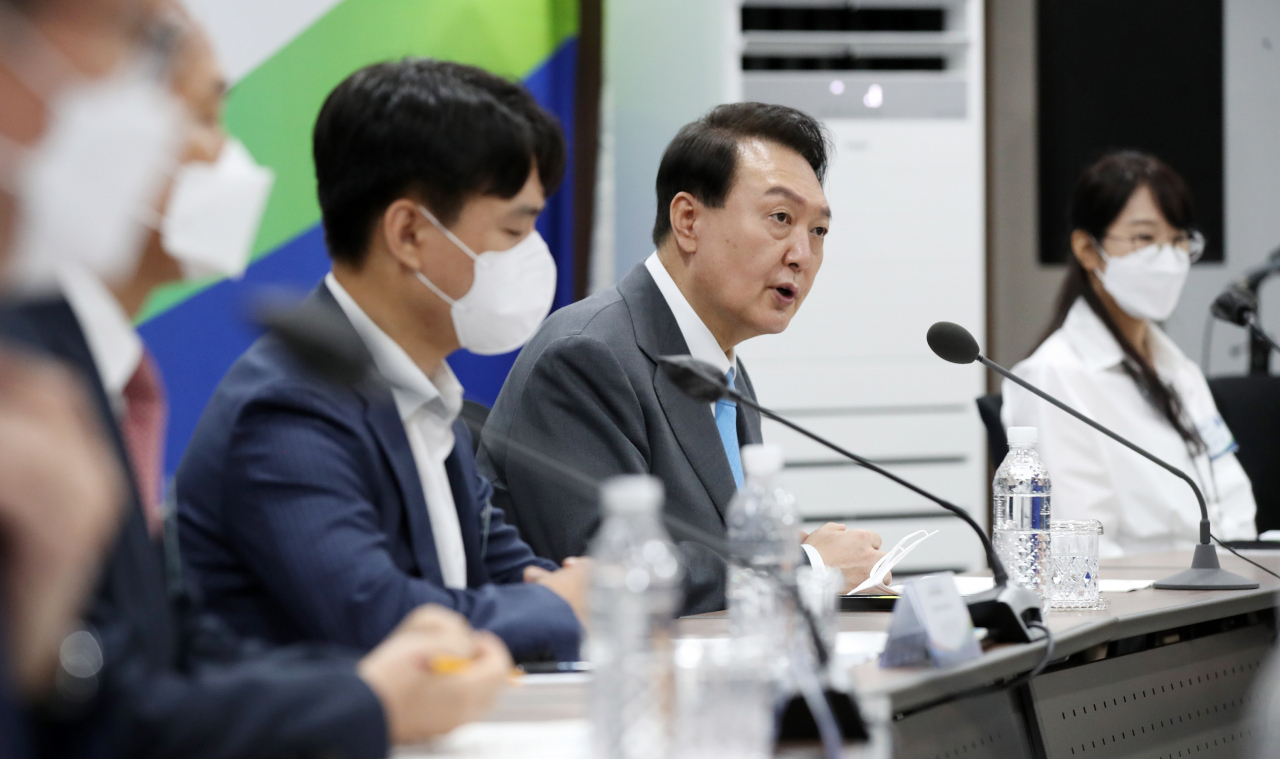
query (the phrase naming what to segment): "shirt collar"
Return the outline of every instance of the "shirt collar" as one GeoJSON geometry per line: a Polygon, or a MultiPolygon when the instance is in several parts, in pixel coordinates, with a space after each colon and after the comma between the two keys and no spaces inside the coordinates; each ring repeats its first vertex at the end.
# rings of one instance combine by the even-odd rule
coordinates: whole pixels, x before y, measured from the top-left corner
{"type": "MultiPolygon", "coordinates": [[[[1087,369],[1091,371],[1102,371],[1120,365],[1125,358],[1124,351],[1103,322],[1082,297],[1076,300],[1069,311],[1062,328],[1063,333],[1087,369]]],[[[1153,364],[1159,375],[1169,376],[1176,372],[1185,355],[1156,324],[1148,322],[1153,364]]]]}
{"type": "Polygon", "coordinates": [[[405,421],[423,406],[446,423],[452,423],[462,409],[463,389],[447,362],[442,362],[440,368],[429,378],[397,343],[370,318],[330,272],[325,279],[325,284],[369,351],[379,371],[392,386],[392,391],[401,419],[405,421]]]}
{"type": "Polygon", "coordinates": [[[1102,371],[1118,365],[1124,360],[1123,350],[1102,321],[1093,311],[1082,296],[1076,300],[1070,309],[1063,323],[1062,329],[1064,336],[1079,356],[1085,367],[1091,371],[1102,371]]]}
{"type": "Polygon", "coordinates": [[[726,355],[713,334],[694,310],[659,258],[655,250],[645,261],[645,266],[654,280],[673,314],[692,357],[710,363],[718,368],[722,374],[726,374],[733,366],[733,351],[726,355]]]}
{"type": "Polygon", "coordinates": [[[96,275],[78,266],[62,266],[58,274],[60,288],[83,332],[101,381],[110,399],[114,401],[122,396],[125,386],[136,372],[143,358],[144,346],[132,323],[115,297],[96,275]]]}

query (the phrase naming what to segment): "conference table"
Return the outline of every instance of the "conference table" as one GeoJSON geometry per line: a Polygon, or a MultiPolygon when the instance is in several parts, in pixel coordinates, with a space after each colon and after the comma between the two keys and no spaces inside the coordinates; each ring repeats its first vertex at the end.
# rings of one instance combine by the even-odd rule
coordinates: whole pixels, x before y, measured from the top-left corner
{"type": "MultiPolygon", "coordinates": [[[[847,746],[847,757],[925,757],[932,759],[1039,757],[1201,759],[1242,756],[1249,739],[1248,719],[1252,685],[1266,664],[1276,638],[1275,610],[1280,580],[1219,549],[1222,567],[1260,582],[1260,589],[1239,591],[1169,591],[1150,588],[1107,595],[1107,610],[1048,613],[1056,647],[1051,665],[1028,685],[1007,685],[1041,661],[1045,643],[987,645],[980,659],[950,669],[882,667],[873,659],[850,667],[852,685],[873,734],[873,742],[847,746]]],[[[400,751],[402,757],[554,757],[587,759],[589,674],[531,676],[508,691],[485,721],[464,727],[435,744],[400,751]]],[[[1190,566],[1190,551],[1102,561],[1103,579],[1156,580],[1190,566]]],[[[680,619],[681,636],[726,637],[729,624],[723,613],[680,619]]],[[[889,627],[889,612],[841,613],[841,632],[884,632],[889,627]]],[[[1280,551],[1248,551],[1244,555],[1280,573],[1280,551]]],[[[779,756],[819,756],[814,746],[780,746],[779,756]]]]}

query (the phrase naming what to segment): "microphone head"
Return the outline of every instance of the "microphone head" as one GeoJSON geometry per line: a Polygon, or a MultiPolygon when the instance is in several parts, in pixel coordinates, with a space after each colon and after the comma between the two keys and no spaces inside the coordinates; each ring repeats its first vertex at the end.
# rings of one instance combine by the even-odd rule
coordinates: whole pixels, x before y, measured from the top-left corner
{"type": "Polygon", "coordinates": [[[931,349],[940,357],[952,363],[965,364],[974,362],[980,354],[979,345],[973,336],[963,326],[946,321],[933,324],[928,330],[927,341],[931,349]]]}
{"type": "Polygon", "coordinates": [[[696,400],[707,402],[714,402],[726,396],[728,390],[726,380],[712,364],[694,358],[688,355],[660,356],[659,362],[664,373],[680,390],[696,400]]]}
{"type": "Polygon", "coordinates": [[[360,383],[371,374],[373,367],[372,357],[354,329],[339,314],[306,300],[301,305],[285,304],[268,300],[257,304],[253,320],[276,335],[302,365],[315,374],[339,385],[352,386],[360,383]]]}
{"type": "Polygon", "coordinates": [[[1238,285],[1233,285],[1218,296],[1211,305],[1211,314],[1217,319],[1243,327],[1248,325],[1249,316],[1257,310],[1257,302],[1253,294],[1238,285]]]}

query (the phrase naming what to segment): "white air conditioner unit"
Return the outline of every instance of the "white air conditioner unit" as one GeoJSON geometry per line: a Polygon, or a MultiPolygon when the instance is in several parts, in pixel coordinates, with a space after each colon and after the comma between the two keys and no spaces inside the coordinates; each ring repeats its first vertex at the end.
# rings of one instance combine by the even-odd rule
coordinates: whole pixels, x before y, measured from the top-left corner
{"type": "MultiPolygon", "coordinates": [[[[762,402],[971,512],[981,525],[989,513],[985,436],[974,401],[986,388],[982,367],[947,365],[930,352],[924,338],[929,325],[940,320],[957,321],[978,336],[985,334],[985,213],[982,0],[864,0],[860,2],[749,0],[741,4],[741,98],[790,105],[822,118],[836,138],[836,156],[825,185],[834,216],[815,288],[785,334],[752,339],[740,348],[762,402]]],[[[786,447],[787,481],[809,523],[838,520],[881,532],[887,546],[917,528],[942,531],[909,557],[900,570],[976,569],[985,565],[979,541],[963,523],[929,502],[777,425],[766,422],[765,439],[786,447]]]]}

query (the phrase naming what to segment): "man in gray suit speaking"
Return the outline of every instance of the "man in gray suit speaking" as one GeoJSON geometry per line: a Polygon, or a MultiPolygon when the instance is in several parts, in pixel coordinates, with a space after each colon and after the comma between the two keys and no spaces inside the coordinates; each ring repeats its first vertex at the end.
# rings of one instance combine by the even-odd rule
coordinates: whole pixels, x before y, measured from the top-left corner
{"type": "MultiPolygon", "coordinates": [[[[494,505],[502,508],[537,554],[557,561],[584,554],[601,517],[596,493],[570,482],[504,442],[512,439],[598,479],[624,473],[650,473],[665,482],[667,512],[713,535],[725,534],[724,514],[742,478],[739,446],[761,441],[759,414],[726,401],[708,405],[685,396],[658,368],[659,356],[685,353],[716,365],[740,391],[755,397],[750,380],[734,348],[753,336],[783,332],[808,293],[821,265],[823,242],[831,216],[822,187],[831,141],[822,126],[807,114],[782,106],[739,102],[718,107],[682,129],[665,151],[656,182],[658,209],[653,236],[657,251],[613,287],[552,314],[519,356],[495,404],[482,436],[480,468],[495,484],[494,505]]],[[[863,580],[880,554],[877,534],[829,523],[803,538],[809,562],[842,568],[850,586],[863,580]]],[[[686,570],[684,614],[725,608],[725,564],[712,550],[675,535],[686,570]]]]}

